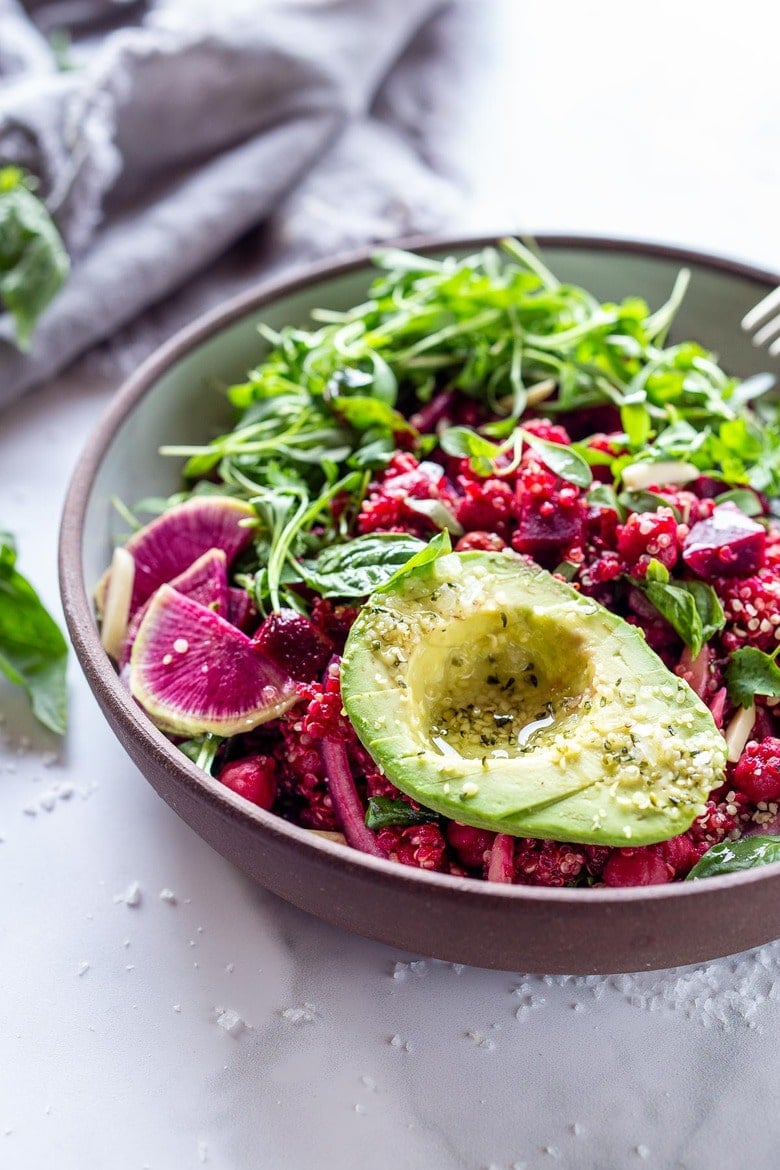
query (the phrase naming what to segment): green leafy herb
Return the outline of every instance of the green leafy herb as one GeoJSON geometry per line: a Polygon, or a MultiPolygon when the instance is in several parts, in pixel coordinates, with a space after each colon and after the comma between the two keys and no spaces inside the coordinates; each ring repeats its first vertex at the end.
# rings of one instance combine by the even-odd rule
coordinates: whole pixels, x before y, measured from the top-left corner
{"type": "Polygon", "coordinates": [[[207,773],[212,774],[214,763],[220,746],[223,741],[222,737],[207,733],[202,736],[182,742],[178,746],[180,751],[199,768],[207,773]]]}
{"type": "Polygon", "coordinates": [[[16,167],[0,168],[0,302],[10,314],[14,324],[16,341],[20,349],[27,350],[37,321],[66,279],[69,269],[69,261],[61,238],[45,206],[32,192],[30,180],[16,167]]]}
{"type": "Polygon", "coordinates": [[[33,587],[16,569],[16,548],[12,536],[0,532],[0,670],[11,682],[24,688],[28,693],[35,716],[44,725],[58,734],[64,734],[66,727],[66,678],[67,644],[57,624],[44,607],[33,587]]]}
{"type": "Polygon", "coordinates": [[[559,477],[582,488],[588,488],[592,481],[592,473],[585,459],[572,447],[542,439],[527,431],[522,431],[524,440],[536,453],[545,465],[559,477]]]}
{"type": "Polygon", "coordinates": [[[738,488],[724,492],[715,498],[716,504],[732,503],[748,516],[753,517],[763,515],[763,507],[755,491],[747,488],[738,488]]]}
{"type": "Polygon", "coordinates": [[[747,708],[752,705],[756,694],[775,698],[780,697],[780,669],[775,661],[775,655],[780,652],[780,648],[771,656],[754,647],[744,647],[733,653],[727,666],[725,674],[729,698],[735,705],[747,708]]]}
{"type": "Polygon", "coordinates": [[[668,571],[659,561],[650,561],[645,579],[633,579],[633,584],[642,589],[648,599],[690,649],[693,656],[697,656],[705,643],[725,626],[725,615],[721,604],[712,586],[700,581],[681,581],[671,584],[668,571]]]}
{"type": "Polygon", "coordinates": [[[305,561],[300,564],[301,573],[307,585],[325,597],[354,598],[365,597],[384,584],[413,557],[427,547],[424,541],[403,534],[372,534],[324,549],[314,561],[305,561]]]}
{"type": "Polygon", "coordinates": [[[378,831],[384,828],[395,826],[404,827],[438,821],[437,814],[423,808],[415,809],[406,801],[400,798],[384,797],[369,797],[367,803],[367,809],[365,817],[366,826],[373,831],[378,831]]]}
{"type": "Polygon", "coordinates": [[[640,513],[647,512],[655,512],[662,507],[670,509],[678,523],[682,520],[679,510],[673,506],[662,496],[647,490],[636,490],[620,492],[619,501],[627,511],[640,513]]]}
{"type": "Polygon", "coordinates": [[[382,587],[384,589],[396,584],[399,579],[408,573],[421,567],[452,551],[452,546],[449,532],[445,530],[436,535],[387,579],[382,587]]]}
{"type": "Polygon", "coordinates": [[[735,841],[721,841],[710,848],[688,874],[686,880],[695,880],[748,870],[766,864],[780,861],[780,836],[755,835],[741,838],[735,841]]]}

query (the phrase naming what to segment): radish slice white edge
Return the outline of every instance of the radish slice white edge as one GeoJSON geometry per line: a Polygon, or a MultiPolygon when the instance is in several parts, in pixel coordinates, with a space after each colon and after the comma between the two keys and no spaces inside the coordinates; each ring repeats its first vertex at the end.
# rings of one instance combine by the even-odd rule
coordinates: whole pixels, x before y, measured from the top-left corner
{"type": "Polygon", "coordinates": [[[103,618],[101,628],[101,642],[105,650],[113,659],[118,660],[127,634],[135,571],[135,564],[132,554],[125,548],[119,547],[115,551],[112,559],[104,603],[103,618]]]}

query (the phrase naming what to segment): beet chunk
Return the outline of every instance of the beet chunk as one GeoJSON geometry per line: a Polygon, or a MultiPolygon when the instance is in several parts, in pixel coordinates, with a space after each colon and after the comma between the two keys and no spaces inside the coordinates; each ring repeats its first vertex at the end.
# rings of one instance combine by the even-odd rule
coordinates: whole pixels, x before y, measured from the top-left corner
{"type": "Polygon", "coordinates": [[[725,503],[714,508],[712,516],[693,525],[685,541],[682,556],[687,566],[700,577],[706,580],[712,580],[719,577],[744,577],[754,574],[763,567],[766,539],[765,529],[730,503],[725,503]]]}
{"type": "Polygon", "coordinates": [[[334,645],[330,638],[307,618],[291,609],[282,609],[266,618],[253,638],[254,643],[276,662],[285,668],[291,677],[299,681],[310,682],[320,678],[334,650],[334,645]]]}

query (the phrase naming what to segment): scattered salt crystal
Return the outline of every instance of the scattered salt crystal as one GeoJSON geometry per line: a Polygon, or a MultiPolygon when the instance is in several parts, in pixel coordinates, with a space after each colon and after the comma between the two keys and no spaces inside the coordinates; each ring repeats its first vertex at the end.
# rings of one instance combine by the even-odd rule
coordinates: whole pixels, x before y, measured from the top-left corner
{"type": "Polygon", "coordinates": [[[207,1143],[200,1139],[197,1144],[197,1152],[199,1161],[204,1165],[208,1160],[208,1150],[207,1143]]]}
{"type": "Polygon", "coordinates": [[[77,974],[82,977],[90,968],[90,962],[84,961],[79,965],[77,974]]]}
{"type": "Polygon", "coordinates": [[[402,962],[396,962],[394,965],[392,976],[394,980],[398,981],[406,979],[409,968],[409,964],[402,962]]]}
{"type": "Polygon", "coordinates": [[[389,1040],[389,1044],[394,1048],[408,1052],[412,1052],[414,1050],[414,1046],[410,1040],[404,1040],[399,1034],[394,1034],[389,1040]]]}
{"type": "Polygon", "coordinates": [[[367,1111],[364,1106],[357,1102],[354,1106],[354,1112],[357,1114],[365,1115],[367,1111]]]}
{"type": "Polygon", "coordinates": [[[217,1013],[217,1021],[218,1026],[231,1035],[236,1036],[240,1034],[246,1026],[246,1023],[238,1013],[231,1009],[218,1008],[214,1009],[217,1013]]]}
{"type": "Polygon", "coordinates": [[[527,1170],[528,1164],[524,1161],[516,1161],[512,1163],[511,1170],[527,1170]]]}
{"type": "Polygon", "coordinates": [[[135,965],[133,964],[128,964],[124,967],[126,971],[131,971],[135,969],[135,965]]]}
{"type": "Polygon", "coordinates": [[[173,1005],[173,1011],[177,1013],[181,1013],[182,1007],[181,1009],[181,1005],[177,1003],[173,1005]]]}
{"type": "Polygon", "coordinates": [[[640,1144],[635,1147],[635,1151],[638,1156],[643,1159],[647,1159],[650,1155],[650,1151],[648,1147],[642,1144],[640,1144]]]}
{"type": "Polygon", "coordinates": [[[130,946],[130,941],[132,941],[128,938],[125,938],[122,943],[122,947],[126,948],[130,946]]]}
{"type": "Polygon", "coordinates": [[[49,768],[58,763],[59,758],[57,752],[51,750],[44,753],[42,757],[42,762],[44,767],[49,768]]]}
{"type": "Polygon", "coordinates": [[[306,1001],[303,1005],[290,1007],[281,1011],[281,1017],[293,1024],[297,1025],[303,1023],[312,1023],[318,1018],[319,1012],[315,1005],[306,1001]]]}
{"type": "Polygon", "coordinates": [[[452,963],[451,968],[456,975],[462,974],[465,965],[460,963],[452,963]]]}
{"type": "Polygon", "coordinates": [[[25,815],[32,817],[36,816],[38,811],[36,807],[32,805],[25,805],[22,810],[25,815]]]}
{"type": "Polygon", "coordinates": [[[61,784],[56,786],[56,794],[58,799],[67,801],[73,796],[75,789],[72,784],[61,784]]]}
{"type": "Polygon", "coordinates": [[[231,961],[230,963],[226,964],[225,969],[224,967],[225,973],[232,973],[234,970],[234,965],[231,961]]]}
{"type": "Polygon", "coordinates": [[[577,1122],[575,1122],[570,1126],[571,1133],[575,1136],[581,1136],[586,1132],[584,1126],[577,1122]]]}
{"type": "Polygon", "coordinates": [[[557,1147],[550,1145],[544,1146],[542,1152],[554,1158],[560,1158],[560,1151],[557,1147]]]}
{"type": "Polygon", "coordinates": [[[472,1040],[475,1045],[487,1051],[494,1051],[496,1047],[495,1041],[481,1032],[474,1030],[468,1030],[466,1036],[472,1040]]]}
{"type": "Polygon", "coordinates": [[[360,1081],[365,1087],[371,1091],[376,1091],[376,1083],[373,1077],[367,1074],[360,1077],[360,1081]]]}
{"type": "Polygon", "coordinates": [[[416,960],[409,963],[410,970],[417,976],[421,976],[427,974],[427,964],[425,960],[416,960]]]}
{"type": "Polygon", "coordinates": [[[161,901],[174,905],[177,903],[177,896],[174,891],[166,887],[166,888],[161,889],[158,896],[161,901]]]}
{"type": "Polygon", "coordinates": [[[123,893],[114,896],[114,903],[123,903],[129,907],[134,908],[140,905],[142,897],[141,886],[137,881],[133,881],[123,893]]]}

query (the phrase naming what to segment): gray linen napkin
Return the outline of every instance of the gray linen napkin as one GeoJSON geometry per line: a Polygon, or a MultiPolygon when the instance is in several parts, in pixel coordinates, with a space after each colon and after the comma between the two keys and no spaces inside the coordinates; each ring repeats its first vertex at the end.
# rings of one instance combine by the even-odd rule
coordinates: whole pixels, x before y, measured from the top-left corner
{"type": "Polygon", "coordinates": [[[425,147],[424,125],[437,105],[430,81],[441,80],[441,33],[432,32],[447,0],[221,0],[161,0],[147,5],[96,0],[20,5],[14,0],[0,0],[0,163],[19,163],[40,178],[40,193],[52,209],[74,263],[69,281],[39,322],[30,354],[22,355],[10,344],[10,322],[0,316],[0,407],[176,290],[184,290],[165,329],[199,305],[188,293],[191,280],[258,224],[267,224],[262,241],[253,243],[251,254],[254,275],[353,244],[456,221],[460,194],[439,157],[425,147]],[[58,71],[47,34],[62,21],[73,34],[73,68],[58,71]]]}

